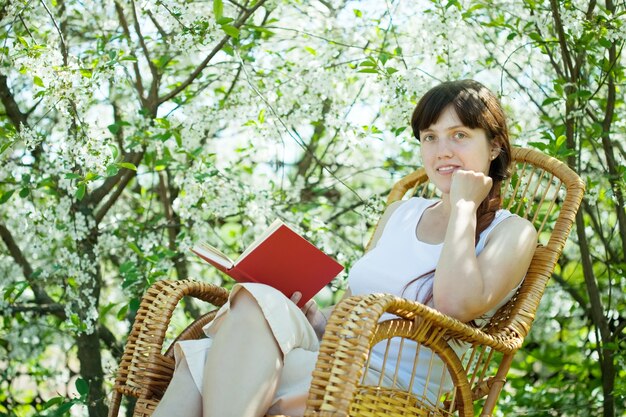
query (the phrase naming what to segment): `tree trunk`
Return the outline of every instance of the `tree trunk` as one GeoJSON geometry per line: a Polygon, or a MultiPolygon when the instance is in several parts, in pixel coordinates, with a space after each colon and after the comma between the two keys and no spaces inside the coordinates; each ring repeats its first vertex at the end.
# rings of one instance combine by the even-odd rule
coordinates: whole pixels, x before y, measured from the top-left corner
{"type": "Polygon", "coordinates": [[[108,408],[105,401],[106,396],[103,385],[104,375],[102,364],[98,318],[87,317],[91,307],[97,310],[99,305],[100,290],[102,281],[96,255],[93,250],[98,240],[96,227],[88,237],[77,244],[77,248],[81,259],[88,259],[93,268],[83,268],[91,273],[91,278],[80,286],[79,292],[83,301],[88,304],[87,308],[79,308],[73,307],[71,311],[76,311],[81,321],[88,323],[88,331],[80,332],[76,338],[80,368],[80,375],[89,384],[88,403],[88,409],[89,417],[106,417],[108,413],[108,408]],[[94,306],[88,305],[93,302],[94,306]]]}

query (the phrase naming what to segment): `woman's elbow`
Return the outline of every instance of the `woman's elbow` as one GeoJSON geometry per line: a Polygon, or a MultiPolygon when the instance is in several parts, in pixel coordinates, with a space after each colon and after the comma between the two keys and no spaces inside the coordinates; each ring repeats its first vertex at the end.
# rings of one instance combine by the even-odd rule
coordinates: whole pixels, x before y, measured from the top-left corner
{"type": "Polygon", "coordinates": [[[461,300],[456,300],[448,296],[437,297],[433,296],[433,307],[444,315],[451,317],[463,322],[468,322],[476,318],[480,314],[473,314],[473,309],[461,300]]]}

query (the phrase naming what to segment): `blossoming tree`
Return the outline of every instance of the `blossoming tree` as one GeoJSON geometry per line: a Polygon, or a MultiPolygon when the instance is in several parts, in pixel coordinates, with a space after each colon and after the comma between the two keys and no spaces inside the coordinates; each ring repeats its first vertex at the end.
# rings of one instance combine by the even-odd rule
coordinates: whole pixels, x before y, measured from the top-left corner
{"type": "MultiPolygon", "coordinates": [[[[155,280],[195,278],[230,286],[228,280],[189,255],[188,247],[200,237],[236,255],[275,217],[282,217],[348,267],[360,254],[392,182],[415,167],[419,147],[406,126],[416,99],[437,81],[463,77],[477,78],[499,93],[511,116],[515,142],[544,149],[587,175],[590,194],[578,222],[577,245],[570,245],[552,288],[564,301],[548,303],[527,353],[537,358],[532,367],[526,355],[516,366],[521,376],[537,378],[533,392],[553,386],[575,386],[573,393],[559,392],[540,405],[514,377],[501,411],[558,409],[579,400],[612,416],[625,388],[617,383],[624,349],[623,276],[626,230],[624,215],[624,119],[624,99],[617,93],[624,84],[624,6],[580,1],[567,4],[513,1],[498,9],[483,1],[297,1],[265,0],[228,1],[6,0],[0,7],[0,238],[0,279],[3,317],[0,353],[0,415],[106,415],[107,391],[141,295],[155,280]],[[587,348],[599,360],[557,382],[550,381],[554,346],[563,346],[562,360],[571,365],[587,348]],[[582,328],[599,336],[577,335],[566,342],[553,339],[555,325],[569,336],[582,328]],[[577,319],[570,325],[558,317],[569,309],[577,319]],[[599,383],[583,383],[582,375],[599,375],[599,383]],[[588,400],[597,388],[603,393],[599,401],[588,400]]],[[[343,276],[318,297],[321,303],[330,303],[341,294],[343,276]]],[[[181,325],[205,307],[187,301],[175,324],[181,325]]]]}

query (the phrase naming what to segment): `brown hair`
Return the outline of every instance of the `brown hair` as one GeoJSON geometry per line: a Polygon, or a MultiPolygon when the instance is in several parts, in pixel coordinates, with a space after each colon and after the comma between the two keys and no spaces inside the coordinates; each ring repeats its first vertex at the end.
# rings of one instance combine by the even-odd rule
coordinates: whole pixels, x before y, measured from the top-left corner
{"type": "MultiPolygon", "coordinates": [[[[496,212],[501,206],[501,198],[500,191],[502,181],[508,177],[510,172],[511,152],[508,129],[505,115],[498,99],[491,91],[479,82],[472,80],[459,80],[442,83],[429,90],[419,101],[412,114],[411,125],[415,137],[421,141],[419,132],[426,129],[436,123],[444,109],[451,105],[462,123],[466,126],[473,129],[480,128],[485,130],[489,144],[500,150],[497,156],[491,163],[488,174],[493,180],[492,188],[477,210],[477,222],[475,242],[478,243],[480,235],[491,223],[495,217],[496,212]]],[[[405,286],[405,290],[411,284],[434,273],[433,270],[414,279],[405,286]]],[[[432,289],[424,302],[428,303],[432,298],[432,289]]]]}

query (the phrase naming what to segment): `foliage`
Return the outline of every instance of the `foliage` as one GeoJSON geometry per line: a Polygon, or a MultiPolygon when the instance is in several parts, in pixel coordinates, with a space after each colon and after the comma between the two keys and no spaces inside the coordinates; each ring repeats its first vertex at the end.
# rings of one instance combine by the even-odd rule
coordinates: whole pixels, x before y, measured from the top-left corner
{"type": "MultiPolygon", "coordinates": [[[[221,284],[224,278],[189,255],[188,247],[200,237],[236,255],[278,215],[348,267],[360,255],[381,210],[390,184],[418,164],[417,145],[406,125],[415,100],[432,85],[444,79],[474,77],[499,93],[510,115],[515,142],[535,146],[567,162],[586,178],[588,193],[573,235],[524,352],[518,356],[498,412],[507,415],[617,415],[624,410],[624,306],[626,229],[623,194],[626,179],[624,143],[624,4],[585,2],[498,1],[499,8],[483,0],[389,1],[385,2],[249,0],[245,2],[57,0],[50,1],[6,0],[0,7],[0,211],[0,272],[2,323],[0,342],[0,415],[105,415],[107,398],[116,364],[142,293],[155,280],[192,277],[221,284]]],[[[177,317],[173,332],[205,307],[188,302],[177,317]]],[[[319,300],[329,304],[343,286],[343,275],[319,300]]]]}

